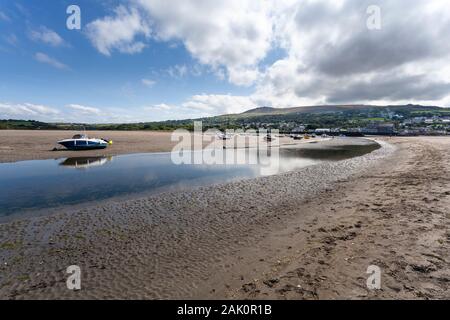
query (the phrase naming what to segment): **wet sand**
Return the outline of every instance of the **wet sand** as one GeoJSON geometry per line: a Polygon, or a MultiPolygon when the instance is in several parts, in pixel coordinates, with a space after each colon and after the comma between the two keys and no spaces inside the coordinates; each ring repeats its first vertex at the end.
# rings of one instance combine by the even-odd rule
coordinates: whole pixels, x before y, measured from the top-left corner
{"type": "Polygon", "coordinates": [[[449,259],[450,229],[450,138],[394,138],[379,142],[384,147],[364,156],[305,168],[295,172],[134,200],[107,203],[79,210],[60,212],[50,216],[30,218],[0,224],[0,299],[89,299],[245,298],[255,299],[356,299],[379,298],[406,299],[449,298],[450,263],[449,259]],[[66,267],[77,264],[82,269],[82,291],[71,291],[66,288],[66,267]],[[366,289],[366,270],[369,265],[378,265],[382,270],[381,290],[366,289]]]}
{"type": "MultiPolygon", "coordinates": [[[[87,131],[86,133],[89,137],[102,138],[113,140],[113,144],[102,150],[72,151],[67,150],[62,146],[57,144],[57,141],[70,138],[74,135],[81,132],[75,131],[66,131],[26,130],[0,130],[0,162],[12,162],[26,160],[51,159],[61,158],[78,157],[112,156],[116,155],[136,153],[161,152],[168,152],[172,150],[174,146],[178,144],[178,141],[171,141],[172,132],[158,131],[87,131]],[[58,151],[52,151],[55,147],[58,151]]],[[[255,145],[257,138],[239,137],[240,140],[235,143],[242,142],[248,146],[255,145]]],[[[284,137],[279,140],[279,144],[305,143],[305,141],[294,141],[288,137],[284,137]]],[[[186,148],[197,149],[193,142],[185,138],[182,145],[186,148]]],[[[207,141],[203,141],[203,147],[207,147],[211,142],[207,141]]],[[[216,140],[217,143],[225,143],[222,141],[216,140]]],[[[215,140],[213,136],[210,136],[211,139],[215,140]]]]}
{"type": "Polygon", "coordinates": [[[395,153],[360,175],[340,180],[326,191],[322,196],[312,198],[302,206],[301,213],[288,223],[271,232],[258,245],[241,253],[243,257],[240,266],[253,266],[244,271],[233,269],[232,274],[240,273],[245,283],[240,287],[236,277],[229,282],[235,284],[230,290],[220,291],[225,297],[257,299],[450,299],[450,173],[450,138],[401,138],[387,139],[398,149],[395,153]],[[366,272],[368,265],[375,265],[381,268],[381,290],[368,290],[366,286],[368,276],[366,272]]]}

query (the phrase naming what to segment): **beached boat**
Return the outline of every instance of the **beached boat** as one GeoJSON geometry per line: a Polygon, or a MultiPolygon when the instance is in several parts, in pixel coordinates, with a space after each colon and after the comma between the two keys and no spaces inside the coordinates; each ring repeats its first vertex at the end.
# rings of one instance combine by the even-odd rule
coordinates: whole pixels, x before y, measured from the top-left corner
{"type": "Polygon", "coordinates": [[[58,140],[58,144],[62,145],[70,150],[84,150],[99,149],[103,149],[107,147],[111,142],[104,139],[90,138],[84,134],[76,134],[71,139],[67,139],[59,141],[58,140]]]}
{"type": "Polygon", "coordinates": [[[216,135],[219,140],[229,140],[233,137],[231,135],[226,133],[218,132],[217,135],[216,135]]]}
{"type": "Polygon", "coordinates": [[[264,141],[269,142],[271,142],[275,140],[275,137],[270,134],[268,134],[264,137],[264,141]]]}

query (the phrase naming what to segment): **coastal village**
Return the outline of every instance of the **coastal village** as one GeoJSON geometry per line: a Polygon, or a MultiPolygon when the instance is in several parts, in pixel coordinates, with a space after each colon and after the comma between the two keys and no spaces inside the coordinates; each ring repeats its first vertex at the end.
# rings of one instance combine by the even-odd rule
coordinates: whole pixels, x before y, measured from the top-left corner
{"type": "Polygon", "coordinates": [[[383,118],[370,120],[365,126],[349,127],[343,127],[333,126],[321,128],[313,128],[307,123],[290,122],[272,123],[256,122],[247,124],[246,127],[251,128],[255,127],[262,128],[278,128],[282,133],[299,134],[312,134],[338,136],[338,135],[357,136],[373,135],[402,136],[443,136],[450,135],[450,116],[416,117],[405,119],[402,115],[394,114],[387,119],[383,118]]]}

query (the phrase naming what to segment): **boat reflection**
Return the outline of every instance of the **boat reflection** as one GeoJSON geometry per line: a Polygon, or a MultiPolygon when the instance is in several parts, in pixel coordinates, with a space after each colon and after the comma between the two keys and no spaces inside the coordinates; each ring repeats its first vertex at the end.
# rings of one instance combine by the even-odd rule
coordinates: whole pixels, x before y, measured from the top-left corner
{"type": "Polygon", "coordinates": [[[105,157],[107,156],[102,156],[98,157],[76,157],[68,158],[63,161],[58,165],[68,167],[79,169],[88,169],[86,168],[101,166],[112,160],[112,156],[105,157]]]}

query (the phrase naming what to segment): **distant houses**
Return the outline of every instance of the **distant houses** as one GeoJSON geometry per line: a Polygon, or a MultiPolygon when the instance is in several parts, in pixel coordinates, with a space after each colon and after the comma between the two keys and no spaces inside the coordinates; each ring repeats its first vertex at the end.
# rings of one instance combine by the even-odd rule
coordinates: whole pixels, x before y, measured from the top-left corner
{"type": "Polygon", "coordinates": [[[393,123],[377,122],[376,123],[372,123],[367,126],[361,130],[362,133],[366,135],[395,135],[396,133],[395,125],[393,123]]]}
{"type": "Polygon", "coordinates": [[[432,135],[437,136],[450,134],[450,116],[438,116],[426,117],[422,116],[420,117],[415,117],[408,119],[406,119],[398,125],[398,134],[402,136],[432,135]]]}
{"type": "Polygon", "coordinates": [[[302,125],[296,127],[291,130],[291,134],[301,134],[306,132],[306,126],[302,125]]]}
{"type": "Polygon", "coordinates": [[[315,133],[320,135],[325,134],[330,134],[332,131],[332,129],[326,128],[319,128],[315,130],[315,133]]]}
{"type": "Polygon", "coordinates": [[[398,135],[406,136],[413,135],[446,135],[450,134],[450,111],[446,113],[442,112],[438,115],[434,114],[427,114],[426,112],[406,114],[400,114],[397,112],[392,112],[388,110],[383,112],[362,113],[347,115],[340,113],[333,117],[324,114],[324,120],[319,117],[308,117],[304,121],[298,120],[293,117],[283,118],[280,122],[272,118],[264,119],[267,121],[246,121],[243,125],[243,129],[256,128],[267,128],[278,129],[281,133],[295,135],[310,134],[336,136],[342,135],[351,136],[376,135],[385,135],[389,136],[398,135]]]}

